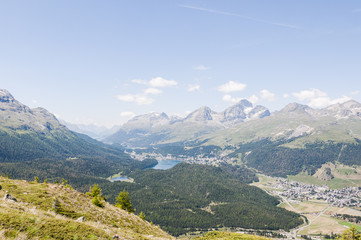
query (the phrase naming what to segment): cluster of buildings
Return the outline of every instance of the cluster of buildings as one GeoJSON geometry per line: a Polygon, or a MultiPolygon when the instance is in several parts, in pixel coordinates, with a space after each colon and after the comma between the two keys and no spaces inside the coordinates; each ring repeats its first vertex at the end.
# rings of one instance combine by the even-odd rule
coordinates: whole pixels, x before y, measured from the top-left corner
{"type": "Polygon", "coordinates": [[[212,165],[216,166],[220,164],[221,163],[233,161],[233,159],[225,159],[225,157],[216,156],[212,157],[209,157],[201,155],[194,156],[178,155],[177,156],[170,154],[164,155],[157,153],[137,154],[137,153],[133,151],[134,152],[127,152],[130,156],[137,160],[141,161],[148,158],[153,158],[159,161],[166,160],[174,160],[186,162],[192,164],[197,164],[212,165]]]}
{"type": "Polygon", "coordinates": [[[298,200],[323,200],[331,205],[339,207],[349,206],[357,207],[361,207],[361,188],[355,187],[347,187],[340,189],[331,189],[326,185],[320,186],[307,184],[294,181],[289,181],[285,179],[278,178],[276,183],[272,187],[283,191],[274,191],[274,193],[289,199],[298,200]]]}

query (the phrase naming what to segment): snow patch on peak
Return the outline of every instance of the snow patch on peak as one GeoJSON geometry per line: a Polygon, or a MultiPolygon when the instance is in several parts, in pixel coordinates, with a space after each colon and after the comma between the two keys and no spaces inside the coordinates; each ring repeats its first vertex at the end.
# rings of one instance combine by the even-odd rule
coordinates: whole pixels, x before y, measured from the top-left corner
{"type": "Polygon", "coordinates": [[[249,114],[252,110],[254,108],[251,107],[246,108],[244,109],[244,113],[249,114]]]}

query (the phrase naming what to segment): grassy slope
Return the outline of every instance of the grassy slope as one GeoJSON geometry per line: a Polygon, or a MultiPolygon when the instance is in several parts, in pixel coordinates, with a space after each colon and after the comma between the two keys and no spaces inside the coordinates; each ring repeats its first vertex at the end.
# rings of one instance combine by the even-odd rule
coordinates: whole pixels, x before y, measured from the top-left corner
{"type": "Polygon", "coordinates": [[[205,234],[204,236],[196,238],[195,240],[238,240],[266,240],[270,238],[261,237],[252,235],[236,233],[226,232],[221,232],[215,231],[205,234]]]}
{"type": "Polygon", "coordinates": [[[298,138],[283,146],[294,148],[303,148],[306,143],[313,143],[319,141],[325,141],[353,143],[355,142],[354,138],[361,138],[361,129],[360,120],[356,119],[345,119],[337,120],[331,117],[322,117],[315,119],[305,115],[296,115],[292,117],[288,116],[286,117],[281,115],[279,116],[273,116],[241,123],[225,130],[218,131],[214,133],[200,137],[200,140],[210,139],[205,145],[213,145],[224,146],[230,144],[246,143],[262,139],[269,138],[273,140],[277,140],[288,137],[292,132],[292,131],[302,124],[312,127],[314,130],[313,134],[298,138]]]}
{"type": "Polygon", "coordinates": [[[288,179],[309,184],[322,185],[327,184],[331,188],[336,189],[343,188],[349,186],[357,187],[361,186],[361,167],[357,166],[348,166],[341,164],[337,163],[336,165],[328,164],[324,164],[321,168],[321,170],[325,168],[331,168],[331,173],[334,178],[329,180],[322,180],[318,178],[316,174],[312,175],[308,175],[304,173],[300,173],[296,175],[292,176],[288,176],[288,179]]]}
{"type": "Polygon", "coordinates": [[[129,239],[171,239],[172,237],[157,227],[152,225],[133,214],[128,213],[107,203],[104,208],[97,207],[91,203],[91,198],[74,190],[70,189],[58,184],[49,184],[29,182],[21,180],[12,180],[0,177],[0,184],[3,188],[0,192],[0,237],[9,238],[32,239],[110,239],[115,235],[129,239]],[[55,214],[53,210],[53,205],[56,198],[59,201],[64,215],[55,214]],[[8,201],[4,199],[5,190],[17,199],[17,202],[8,201]],[[87,219],[83,222],[74,221],[83,215],[87,219]]]}

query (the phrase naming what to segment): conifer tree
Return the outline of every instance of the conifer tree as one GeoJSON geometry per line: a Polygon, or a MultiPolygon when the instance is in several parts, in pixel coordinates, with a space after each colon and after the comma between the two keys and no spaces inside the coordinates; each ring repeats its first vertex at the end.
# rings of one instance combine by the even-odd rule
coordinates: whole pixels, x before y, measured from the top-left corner
{"type": "Polygon", "coordinates": [[[144,213],[143,212],[142,210],[139,215],[139,217],[143,220],[145,220],[145,216],[146,217],[144,213]]]}
{"type": "Polygon", "coordinates": [[[130,213],[134,213],[135,211],[132,206],[132,204],[130,200],[129,194],[130,193],[124,190],[123,191],[119,193],[118,197],[116,197],[116,202],[115,206],[127,211],[130,213]]]}
{"type": "Polygon", "coordinates": [[[105,200],[105,197],[101,196],[102,195],[102,191],[98,184],[94,184],[93,187],[90,187],[89,192],[85,193],[89,196],[93,197],[92,199],[92,203],[97,206],[100,207],[104,207],[104,203],[103,200],[105,200]]]}
{"type": "Polygon", "coordinates": [[[94,184],[93,187],[90,187],[89,192],[85,193],[88,195],[92,197],[99,196],[101,196],[102,192],[102,191],[98,184],[94,184]]]}

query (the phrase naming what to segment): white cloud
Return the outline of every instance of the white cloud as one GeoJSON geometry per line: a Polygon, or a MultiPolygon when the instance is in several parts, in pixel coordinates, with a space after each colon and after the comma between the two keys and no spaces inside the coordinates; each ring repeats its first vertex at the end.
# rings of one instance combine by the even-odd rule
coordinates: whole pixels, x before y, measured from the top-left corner
{"type": "Polygon", "coordinates": [[[149,81],[144,80],[140,79],[135,79],[131,80],[132,83],[150,86],[150,87],[144,90],[143,89],[143,93],[135,94],[127,94],[119,95],[118,94],[117,99],[124,102],[133,102],[139,105],[149,105],[153,103],[154,99],[147,96],[150,95],[155,95],[162,94],[163,92],[160,88],[172,86],[176,86],[178,84],[176,81],[172,80],[168,80],[161,77],[155,77],[157,78],[153,78],[149,81]]]}
{"type": "Polygon", "coordinates": [[[244,98],[238,98],[230,96],[232,95],[226,94],[225,94],[222,99],[224,101],[233,103],[237,103],[241,100],[244,98]]]}
{"type": "Polygon", "coordinates": [[[254,94],[248,98],[249,101],[254,104],[258,102],[259,100],[259,98],[254,94]]]}
{"type": "Polygon", "coordinates": [[[229,82],[225,84],[218,87],[218,91],[226,93],[238,91],[243,91],[246,87],[247,85],[242,83],[231,81],[229,81],[229,82]]]}
{"type": "Polygon", "coordinates": [[[130,81],[133,83],[144,85],[148,85],[152,87],[164,87],[175,86],[179,84],[176,81],[172,80],[168,80],[161,77],[155,77],[157,78],[153,78],[149,81],[144,80],[140,79],[134,79],[130,81]]]}
{"type": "Polygon", "coordinates": [[[351,100],[353,99],[347,96],[342,96],[342,97],[331,100],[331,104],[342,103],[346,102],[350,100],[351,100]]]}
{"type": "Polygon", "coordinates": [[[360,93],[360,91],[358,90],[351,92],[351,95],[359,95],[360,93]]]}
{"type": "Polygon", "coordinates": [[[284,98],[289,98],[289,94],[286,93],[284,94],[283,95],[284,98]]]}
{"type": "Polygon", "coordinates": [[[163,91],[159,89],[155,88],[148,88],[144,90],[145,95],[146,94],[150,94],[157,95],[162,93],[163,91]]]}
{"type": "Polygon", "coordinates": [[[172,80],[168,80],[161,77],[158,77],[154,78],[149,81],[149,85],[153,87],[161,87],[176,86],[178,83],[176,81],[172,80]]]}
{"type": "Polygon", "coordinates": [[[261,93],[261,98],[269,101],[274,101],[275,99],[275,94],[270,92],[271,91],[269,91],[265,89],[263,90],[261,90],[260,95],[261,93]]]}
{"type": "Polygon", "coordinates": [[[293,93],[292,95],[297,98],[297,99],[301,101],[314,99],[317,98],[325,97],[328,95],[324,92],[323,92],[318,89],[316,89],[312,88],[312,89],[300,91],[300,92],[293,93]]]}
{"type": "Polygon", "coordinates": [[[188,88],[187,91],[190,92],[196,91],[200,90],[200,85],[196,84],[195,85],[191,84],[187,86],[189,87],[188,88]]]}
{"type": "Polygon", "coordinates": [[[195,70],[204,71],[209,69],[209,68],[203,65],[200,65],[194,68],[195,70]]]}
{"type": "Polygon", "coordinates": [[[133,102],[135,99],[135,95],[131,94],[127,94],[125,95],[118,95],[117,98],[118,100],[126,102],[133,102]]]}
{"type": "Polygon", "coordinates": [[[150,98],[145,95],[141,94],[128,94],[124,95],[119,95],[118,94],[117,99],[124,102],[133,102],[139,105],[149,105],[153,103],[154,101],[154,99],[150,98]]]}
{"type": "Polygon", "coordinates": [[[298,100],[307,102],[307,105],[314,108],[321,108],[326,107],[333,104],[339,103],[343,103],[349,100],[351,100],[351,98],[347,96],[343,96],[339,98],[333,99],[332,99],[324,92],[318,89],[308,89],[310,90],[305,90],[291,94],[298,99],[298,100]]]}
{"type": "Polygon", "coordinates": [[[121,117],[126,118],[131,118],[135,116],[135,113],[131,112],[121,112],[120,115],[121,117]]]}
{"type": "Polygon", "coordinates": [[[135,79],[131,80],[131,82],[144,85],[147,85],[149,83],[147,81],[139,79],[135,79]]]}

